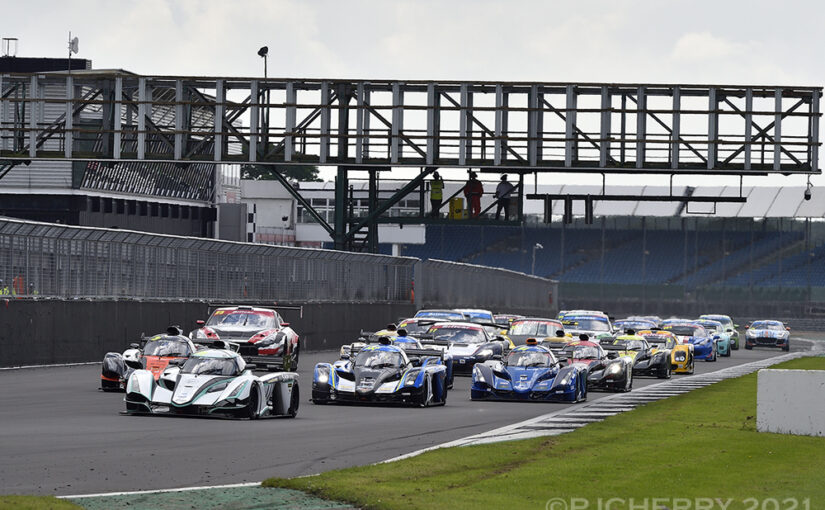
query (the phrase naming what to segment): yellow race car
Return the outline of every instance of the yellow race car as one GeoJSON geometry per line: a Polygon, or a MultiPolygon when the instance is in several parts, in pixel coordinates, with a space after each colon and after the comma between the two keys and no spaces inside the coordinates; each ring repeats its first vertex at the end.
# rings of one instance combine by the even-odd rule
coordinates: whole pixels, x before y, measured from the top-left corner
{"type": "Polygon", "coordinates": [[[693,374],[695,369],[693,345],[688,343],[682,343],[676,335],[669,331],[663,330],[656,329],[652,330],[644,330],[637,332],[637,335],[644,337],[652,347],[659,349],[667,349],[671,350],[670,359],[673,373],[680,373],[693,374]]]}

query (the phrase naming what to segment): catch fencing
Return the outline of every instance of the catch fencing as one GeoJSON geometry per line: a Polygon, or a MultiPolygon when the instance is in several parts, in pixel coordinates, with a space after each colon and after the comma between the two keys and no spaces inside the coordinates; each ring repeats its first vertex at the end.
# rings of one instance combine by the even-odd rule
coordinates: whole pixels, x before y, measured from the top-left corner
{"type": "Polygon", "coordinates": [[[419,308],[446,306],[461,308],[482,308],[539,315],[546,315],[555,310],[555,301],[558,283],[550,280],[512,271],[468,264],[435,260],[424,260],[416,271],[416,303],[419,308]]]}
{"type": "Polygon", "coordinates": [[[547,304],[551,281],[500,269],[411,258],[181,237],[121,230],[69,226],[0,218],[0,293],[19,298],[185,300],[232,302],[331,303],[425,303],[430,306],[459,307],[486,307],[496,309],[540,309],[547,304]]]}

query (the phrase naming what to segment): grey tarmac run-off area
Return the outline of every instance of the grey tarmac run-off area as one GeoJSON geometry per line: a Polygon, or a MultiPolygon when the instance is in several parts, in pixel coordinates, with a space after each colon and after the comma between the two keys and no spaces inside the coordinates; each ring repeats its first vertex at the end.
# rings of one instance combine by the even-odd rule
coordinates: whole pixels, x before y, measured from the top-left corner
{"type": "MultiPolygon", "coordinates": [[[[303,353],[301,361],[302,404],[297,418],[250,421],[156,417],[121,416],[123,394],[101,392],[97,390],[100,370],[99,364],[0,371],[0,407],[2,414],[0,433],[0,494],[72,495],[217,485],[260,481],[271,476],[288,477],[313,474],[333,469],[372,463],[546,414],[566,406],[562,404],[477,402],[469,401],[469,377],[458,378],[445,406],[426,409],[366,406],[317,406],[308,402],[314,363],[334,359],[337,352],[303,353]]],[[[715,363],[697,362],[697,373],[703,373],[782,354],[778,349],[739,350],[715,363]]],[[[792,334],[792,350],[809,350],[810,340],[825,340],[824,333],[792,334]]],[[[653,378],[638,378],[633,388],[660,382],[653,378]]],[[[591,392],[589,402],[611,394],[591,392]]]]}

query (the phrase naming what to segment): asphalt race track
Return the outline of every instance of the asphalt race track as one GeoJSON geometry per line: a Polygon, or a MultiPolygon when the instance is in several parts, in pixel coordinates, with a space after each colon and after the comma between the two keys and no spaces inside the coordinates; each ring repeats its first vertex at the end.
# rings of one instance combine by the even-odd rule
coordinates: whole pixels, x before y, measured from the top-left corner
{"type": "MultiPolygon", "coordinates": [[[[473,402],[469,401],[469,378],[457,377],[446,406],[423,409],[415,408],[359,406],[317,406],[308,402],[311,385],[311,370],[316,362],[336,359],[337,352],[303,353],[301,360],[301,407],[297,418],[250,421],[121,415],[123,394],[98,392],[100,365],[9,370],[0,372],[0,494],[67,495],[254,482],[273,476],[285,477],[312,474],[338,468],[371,463],[545,414],[561,408],[564,404],[473,402]]],[[[778,348],[748,351],[741,348],[729,358],[720,358],[717,363],[697,362],[697,374],[783,354],[778,348]]],[[[792,336],[792,350],[808,350],[811,344],[792,336]]],[[[637,378],[634,387],[660,382],[653,378],[637,378]]],[[[610,394],[590,392],[589,402],[610,394]]]]}

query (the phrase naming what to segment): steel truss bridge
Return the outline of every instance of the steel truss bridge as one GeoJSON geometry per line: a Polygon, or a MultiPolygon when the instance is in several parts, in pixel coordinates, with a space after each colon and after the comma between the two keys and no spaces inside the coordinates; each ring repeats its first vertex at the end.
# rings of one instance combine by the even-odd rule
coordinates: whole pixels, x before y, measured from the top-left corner
{"type": "MultiPolygon", "coordinates": [[[[406,195],[423,192],[424,179],[440,166],[519,174],[519,204],[524,196],[524,175],[538,172],[729,175],[820,174],[818,159],[821,87],[625,84],[273,79],[140,76],[126,72],[81,72],[0,75],[0,178],[17,164],[56,159],[100,162],[114,174],[120,166],[141,163],[163,164],[163,171],[203,168],[204,164],[284,165],[337,165],[335,224],[328,224],[281,174],[275,175],[300,203],[330,234],[338,249],[353,249],[359,241],[370,251],[377,250],[377,223],[399,221],[381,215],[406,195]],[[355,218],[346,207],[349,172],[367,171],[370,181],[369,215],[355,218]],[[378,199],[378,172],[394,167],[417,167],[420,173],[388,199],[378,199]]],[[[662,197],[666,201],[744,201],[743,197],[662,197]]],[[[619,196],[599,195],[584,200],[622,200],[619,196]]],[[[547,202],[565,197],[526,195],[547,202]]],[[[440,220],[415,217],[417,224],[440,220]]]]}

